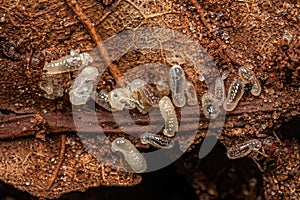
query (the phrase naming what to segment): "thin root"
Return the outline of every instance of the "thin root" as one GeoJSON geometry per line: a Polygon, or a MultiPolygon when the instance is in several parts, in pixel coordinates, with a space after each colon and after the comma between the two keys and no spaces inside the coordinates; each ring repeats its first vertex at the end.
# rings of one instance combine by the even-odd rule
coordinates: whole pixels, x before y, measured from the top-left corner
{"type": "Polygon", "coordinates": [[[108,53],[105,47],[104,47],[102,38],[97,33],[95,27],[89,19],[83,12],[81,8],[78,4],[76,0],[65,0],[66,4],[71,8],[78,18],[81,23],[85,26],[95,44],[98,46],[100,55],[105,59],[105,63],[107,64],[110,71],[110,72],[118,84],[123,87],[125,85],[124,84],[121,79],[122,79],[122,75],[121,73],[115,64],[111,63],[111,61],[108,55],[108,53]]]}
{"type": "Polygon", "coordinates": [[[49,190],[52,186],[54,182],[57,178],[59,171],[62,165],[64,160],[64,156],[66,148],[66,134],[62,134],[61,137],[60,151],[57,165],[56,166],[51,177],[50,178],[49,183],[47,187],[47,190],[49,190]]]}

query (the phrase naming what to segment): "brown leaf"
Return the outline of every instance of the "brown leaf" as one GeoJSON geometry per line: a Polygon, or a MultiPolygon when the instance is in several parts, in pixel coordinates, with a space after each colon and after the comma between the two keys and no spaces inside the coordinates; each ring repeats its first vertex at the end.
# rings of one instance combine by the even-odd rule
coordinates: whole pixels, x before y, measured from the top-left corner
{"type": "MultiPolygon", "coordinates": [[[[82,52],[90,51],[110,37],[124,30],[131,30],[141,27],[163,27],[180,31],[199,41],[214,59],[221,71],[228,70],[230,74],[226,81],[226,89],[237,72],[237,68],[243,65],[250,66],[263,84],[263,92],[258,98],[246,93],[235,110],[227,114],[226,122],[221,140],[227,147],[232,145],[232,139],[237,133],[231,130],[239,128],[238,136],[251,138],[255,134],[264,133],[299,115],[299,63],[299,32],[298,28],[297,7],[292,3],[277,2],[266,7],[257,3],[250,4],[245,1],[208,1],[199,3],[195,1],[141,1],[122,0],[101,2],[94,0],[77,1],[73,0],[60,1],[56,0],[44,1],[4,1],[0,7],[0,112],[0,138],[16,138],[18,139],[1,141],[1,176],[5,182],[37,196],[46,197],[59,197],[62,193],[77,190],[84,190],[89,187],[101,185],[132,185],[141,181],[139,176],[115,172],[110,173],[111,169],[103,165],[82,149],[82,146],[75,136],[68,136],[69,140],[75,141],[75,147],[67,143],[65,151],[70,154],[70,158],[66,157],[62,164],[71,172],[66,181],[69,185],[59,179],[63,174],[63,169],[59,170],[57,178],[50,189],[46,190],[51,174],[51,159],[60,160],[61,146],[61,137],[56,137],[53,133],[77,132],[73,123],[71,106],[67,95],[54,101],[43,98],[44,93],[38,86],[45,62],[58,59],[69,53],[71,49],[78,49],[82,52]],[[23,136],[42,135],[46,133],[50,135],[44,142],[34,138],[17,138],[23,136]],[[77,178],[77,169],[84,169],[97,179],[89,179],[80,171],[77,178]],[[93,163],[93,172],[83,167],[88,163],[93,163]],[[283,12],[290,13],[287,21],[283,16],[283,12]],[[72,149],[80,155],[84,159],[78,159],[72,149]],[[36,169],[42,166],[41,177],[36,169]],[[280,12],[272,12],[276,7],[280,12]],[[281,28],[274,28],[274,24],[281,28]],[[290,34],[293,39],[288,40],[290,34]]],[[[98,85],[112,90],[120,75],[139,64],[154,62],[164,63],[164,52],[153,52],[142,51],[129,53],[113,63],[103,75],[103,82],[98,85]]],[[[97,109],[97,116],[107,132],[113,135],[121,131],[115,127],[112,116],[101,109],[97,109]]],[[[189,80],[196,84],[199,100],[206,88],[197,78],[197,74],[192,66],[184,66],[189,80]]],[[[202,116],[197,137],[203,138],[209,122],[202,116]]],[[[75,77],[75,73],[67,76],[69,81],[64,82],[65,91],[69,89],[71,79],[75,77]]],[[[110,58],[106,56],[106,49],[100,48],[99,53],[109,62],[110,58]]],[[[143,122],[147,123],[149,119],[141,117],[143,122]]],[[[188,115],[186,120],[193,120],[188,115]]],[[[200,138],[194,141],[199,144],[200,138]]],[[[135,145],[141,145],[135,140],[135,145]]]]}
{"type": "MultiPolygon", "coordinates": [[[[142,177],[136,174],[131,174],[112,169],[106,166],[101,162],[94,158],[91,154],[86,151],[81,142],[80,137],[73,135],[68,135],[66,139],[66,147],[62,164],[54,181],[52,186],[51,179],[60,160],[60,153],[61,149],[60,144],[61,137],[55,136],[42,141],[39,139],[25,138],[8,141],[2,141],[0,144],[0,174],[1,180],[12,185],[17,188],[28,192],[34,196],[48,198],[56,198],[65,193],[77,190],[84,191],[90,187],[95,187],[103,185],[110,186],[131,186],[140,183],[142,177]]],[[[116,163],[117,158],[110,158],[116,163]]],[[[104,147],[109,150],[111,148],[104,147]]]]}

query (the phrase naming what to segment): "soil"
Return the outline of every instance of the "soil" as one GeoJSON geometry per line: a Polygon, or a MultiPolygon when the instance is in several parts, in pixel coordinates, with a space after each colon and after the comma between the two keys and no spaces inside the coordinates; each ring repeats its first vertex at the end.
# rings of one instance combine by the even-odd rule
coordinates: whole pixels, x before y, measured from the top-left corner
{"type": "MultiPolygon", "coordinates": [[[[94,199],[99,196],[112,199],[119,199],[119,195],[133,199],[152,192],[160,199],[171,197],[178,199],[298,199],[300,195],[299,160],[299,133],[297,132],[300,108],[300,81],[299,70],[300,34],[299,30],[300,12],[299,2],[293,0],[277,1],[214,1],[182,1],[133,1],[127,0],[105,1],[86,0],[82,1],[68,0],[62,1],[54,0],[46,1],[4,1],[0,3],[0,142],[0,178],[3,182],[0,186],[1,199],[15,199],[56,198],[69,199],[84,198],[94,199]],[[193,144],[183,156],[168,168],[152,173],[141,175],[113,170],[96,159],[85,150],[78,136],[72,115],[72,107],[69,100],[68,92],[77,72],[63,74],[62,84],[65,91],[64,95],[53,100],[44,97],[45,92],[38,86],[42,78],[44,64],[69,54],[71,49],[77,49],[81,52],[92,52],[98,46],[97,52],[103,56],[106,65],[110,62],[110,56],[118,52],[111,52],[102,46],[102,42],[114,35],[123,31],[149,26],[173,29],[189,36],[203,47],[212,58],[220,72],[228,71],[229,75],[225,82],[226,93],[240,66],[251,68],[262,85],[262,93],[256,98],[247,89],[236,109],[226,114],[225,125],[218,121],[214,124],[214,129],[222,128],[222,133],[219,137],[219,143],[207,157],[199,159],[198,153],[200,145],[207,131],[210,121],[201,113],[197,134],[193,144]],[[259,162],[265,172],[261,172],[250,158],[231,160],[226,157],[226,149],[253,139],[261,140],[260,136],[272,137],[275,142],[274,131],[282,142],[271,147],[277,151],[259,162]],[[171,181],[160,183],[163,188],[151,187],[160,181],[160,177],[171,181]],[[180,188],[188,188],[189,194],[182,194],[180,188]],[[72,193],[72,191],[88,191],[84,193],[72,193]],[[26,192],[15,191],[11,186],[26,192]],[[124,189],[115,186],[131,186],[124,189]]],[[[113,62],[103,74],[96,88],[111,90],[116,86],[116,80],[120,80],[122,75],[139,65],[150,63],[166,63],[167,52],[160,50],[139,50],[125,54],[113,62]]],[[[100,107],[96,107],[97,116],[103,129],[108,137],[112,139],[125,134],[115,123],[113,115],[100,107]]],[[[199,100],[207,88],[198,78],[198,73],[190,62],[182,64],[188,80],[195,84],[199,100]]],[[[180,146],[188,139],[185,133],[193,129],[194,125],[192,115],[195,108],[191,107],[183,118],[188,121],[176,139],[180,146]]],[[[130,115],[141,125],[149,124],[149,115],[140,115],[137,110],[133,110],[130,115]]],[[[139,148],[149,149],[133,137],[126,136],[139,148]]],[[[121,168],[127,164],[112,156],[108,161],[118,163],[121,168]]],[[[109,148],[108,144],[103,142],[104,150],[100,150],[99,155],[105,156],[109,148]]],[[[136,134],[141,134],[128,126],[126,131],[136,134]]],[[[90,117],[88,113],[83,116],[82,122],[90,117]]],[[[185,53],[193,52],[193,48],[185,50],[185,53]]],[[[98,130],[88,130],[92,134],[96,134],[98,130]]],[[[142,69],[133,74],[144,74],[142,69]]],[[[165,76],[162,71],[158,80],[165,76]]]]}

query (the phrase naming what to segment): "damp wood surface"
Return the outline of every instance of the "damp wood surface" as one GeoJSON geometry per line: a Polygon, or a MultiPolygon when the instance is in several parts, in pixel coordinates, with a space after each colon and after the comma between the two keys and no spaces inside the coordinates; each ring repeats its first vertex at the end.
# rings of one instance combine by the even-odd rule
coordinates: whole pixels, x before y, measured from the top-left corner
{"type": "MultiPolygon", "coordinates": [[[[300,115],[300,81],[299,77],[300,39],[299,25],[300,6],[297,1],[200,1],[153,1],[115,0],[108,4],[101,1],[91,0],[76,1],[72,0],[31,1],[27,2],[3,0],[0,5],[0,135],[1,142],[0,159],[0,180],[38,197],[51,198],[58,197],[65,193],[78,190],[83,191],[88,188],[102,185],[129,186],[137,184],[142,180],[140,175],[115,171],[93,158],[83,147],[77,137],[68,93],[71,82],[75,78],[76,72],[67,74],[68,79],[64,83],[65,95],[54,100],[46,99],[38,84],[41,80],[45,63],[68,55],[72,49],[77,49],[81,52],[90,52],[103,41],[124,30],[132,30],[142,27],[156,27],[173,29],[189,36],[196,41],[205,49],[215,62],[220,72],[228,71],[230,75],[224,80],[226,93],[232,80],[237,77],[239,67],[246,66],[252,70],[262,85],[262,93],[256,97],[246,90],[235,110],[226,113],[226,120],[219,140],[226,148],[251,139],[260,134],[270,134],[284,123],[300,115]],[[60,164],[61,144],[64,140],[63,134],[67,134],[65,155],[58,171],[54,168],[60,164]],[[52,174],[57,178],[51,184],[52,174]],[[92,167],[86,168],[86,163],[91,163],[92,167]],[[36,167],[43,168],[38,174],[36,167]],[[31,181],[25,178],[30,175],[31,181]],[[78,155],[84,158],[79,160],[78,155]]],[[[161,51],[151,52],[142,50],[130,53],[113,62],[103,74],[98,85],[99,89],[113,89],[121,75],[139,65],[154,62],[166,63],[165,53],[161,51]]],[[[130,120],[125,118],[123,129],[119,128],[114,121],[113,115],[100,107],[96,107],[96,115],[104,131],[113,138],[117,135],[121,136],[124,130],[138,135],[143,134],[130,127],[130,120]]],[[[207,88],[198,78],[193,67],[183,65],[187,80],[195,85],[199,103],[207,88]]],[[[178,143],[185,139],[185,132],[193,128],[193,106],[188,106],[186,116],[181,116],[186,123],[178,135],[178,143]]],[[[206,133],[209,123],[201,111],[198,131],[193,147],[198,145],[206,133]]],[[[275,199],[279,189],[271,180],[270,175],[264,182],[266,199],[275,199]]],[[[140,114],[137,110],[132,110],[131,115],[139,125],[149,124],[149,116],[140,114]]],[[[296,143],[283,143],[286,156],[292,155],[291,148],[299,149],[296,143]]],[[[295,183],[295,193],[300,192],[299,180],[289,178],[279,185],[295,183]]],[[[98,50],[105,58],[108,51],[102,47],[98,50]]],[[[146,148],[139,141],[132,139],[135,146],[146,148]]],[[[98,130],[89,130],[90,134],[96,134],[98,130]]],[[[215,129],[223,125],[215,122],[215,129]]],[[[283,131],[281,134],[284,139],[286,133],[283,131]]],[[[282,199],[286,191],[279,195],[282,199]]],[[[104,60],[109,63],[109,57],[104,60]]],[[[82,115],[89,117],[87,113],[82,115]]],[[[106,155],[104,150],[101,154],[106,155]]]]}

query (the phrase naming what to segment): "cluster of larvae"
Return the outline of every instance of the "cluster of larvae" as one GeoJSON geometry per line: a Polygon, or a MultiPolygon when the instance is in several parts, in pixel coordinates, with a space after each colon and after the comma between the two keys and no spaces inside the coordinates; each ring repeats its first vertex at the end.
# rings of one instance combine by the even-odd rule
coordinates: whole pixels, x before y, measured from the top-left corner
{"type": "Polygon", "coordinates": [[[252,85],[251,94],[255,96],[259,96],[261,92],[261,86],[253,71],[245,67],[240,67],[238,71],[239,75],[239,77],[235,78],[229,87],[228,94],[223,106],[226,111],[232,111],[237,105],[239,101],[242,97],[244,93],[244,88],[245,84],[249,83],[252,85]]]}
{"type": "MultiPolygon", "coordinates": [[[[91,96],[97,104],[110,111],[120,111],[124,109],[132,109],[137,108],[139,112],[143,114],[148,113],[152,106],[158,106],[165,123],[165,127],[163,131],[164,135],[168,137],[173,137],[176,131],[178,131],[178,122],[174,106],[179,107],[183,107],[186,103],[190,105],[197,105],[197,97],[194,85],[186,80],[183,69],[178,65],[173,65],[169,71],[169,85],[162,82],[157,82],[155,86],[153,86],[140,79],[135,79],[124,87],[116,88],[109,92],[102,90],[98,93],[95,91],[91,92],[91,96]],[[171,92],[171,99],[167,96],[171,92]]],[[[72,86],[70,93],[70,96],[77,88],[72,86]]],[[[73,104],[74,104],[80,101],[78,100],[74,103],[74,99],[70,99],[73,104]]],[[[81,104],[85,104],[83,100],[81,104]]],[[[75,82],[78,81],[76,77],[75,82]]]]}
{"type": "MultiPolygon", "coordinates": [[[[148,113],[152,106],[158,106],[164,121],[163,135],[158,135],[150,133],[145,133],[140,136],[140,139],[143,144],[149,144],[158,148],[172,148],[174,144],[172,138],[178,130],[178,121],[174,105],[180,108],[186,105],[197,105],[198,101],[196,91],[194,85],[186,80],[184,71],[180,65],[184,63],[182,57],[175,56],[166,60],[173,66],[169,70],[169,84],[159,81],[155,83],[155,86],[151,85],[140,79],[135,79],[124,87],[116,88],[111,91],[102,90],[99,92],[95,91],[94,87],[97,83],[97,78],[99,74],[98,68],[88,65],[94,61],[90,54],[86,53],[81,53],[77,50],[71,50],[70,55],[65,56],[60,59],[45,64],[44,69],[46,71],[39,85],[46,93],[45,97],[52,99],[63,95],[63,88],[59,83],[59,79],[64,73],[81,70],[73,82],[69,92],[70,101],[74,105],[84,105],[91,98],[99,105],[108,110],[113,112],[125,109],[132,109],[136,108],[142,114],[148,113]],[[171,99],[167,96],[171,93],[171,99]]],[[[203,113],[209,119],[214,119],[220,114],[220,106],[223,106],[226,111],[231,111],[236,107],[244,92],[244,85],[251,82],[252,86],[251,93],[256,96],[260,95],[261,89],[259,82],[252,71],[242,66],[239,70],[239,78],[235,78],[229,87],[227,99],[225,93],[224,81],[228,74],[223,72],[222,77],[216,78],[215,83],[214,91],[205,93],[201,98],[203,113]]],[[[119,151],[124,155],[125,159],[134,171],[138,173],[145,171],[147,167],[146,162],[141,153],[136,149],[132,143],[124,138],[118,138],[112,142],[112,151],[119,151]]]]}
{"type": "Polygon", "coordinates": [[[58,97],[62,97],[64,93],[64,91],[63,82],[67,80],[69,78],[62,76],[69,72],[76,71],[77,71],[85,67],[89,64],[93,62],[93,59],[89,53],[80,53],[79,50],[71,50],[69,55],[67,55],[57,60],[51,61],[50,63],[46,62],[44,66],[44,72],[40,82],[39,83],[39,87],[46,92],[44,96],[49,99],[54,99],[58,97]]]}
{"type": "MultiPolygon", "coordinates": [[[[178,107],[182,107],[186,104],[193,105],[197,104],[197,97],[195,89],[192,83],[186,81],[183,69],[178,65],[173,65],[169,71],[169,85],[162,82],[157,82],[155,87],[140,79],[135,79],[126,86],[121,88],[116,88],[109,92],[103,90],[98,93],[93,91],[92,96],[96,103],[110,111],[119,111],[125,109],[131,109],[136,108],[143,114],[148,113],[152,106],[156,106],[157,103],[165,123],[164,124],[163,135],[159,135],[150,133],[145,133],[140,136],[141,143],[145,144],[149,144],[157,148],[163,148],[168,149],[174,147],[174,141],[171,139],[178,130],[178,121],[174,106],[178,107]],[[167,95],[171,92],[171,100],[167,95]]],[[[135,172],[139,173],[144,171],[148,168],[142,155],[130,142],[130,141],[123,138],[118,138],[112,142],[112,147],[113,151],[119,151],[123,154],[127,162],[135,172]]]]}

